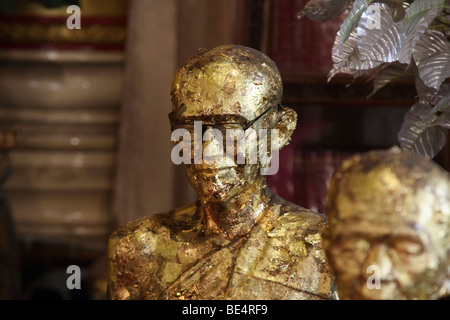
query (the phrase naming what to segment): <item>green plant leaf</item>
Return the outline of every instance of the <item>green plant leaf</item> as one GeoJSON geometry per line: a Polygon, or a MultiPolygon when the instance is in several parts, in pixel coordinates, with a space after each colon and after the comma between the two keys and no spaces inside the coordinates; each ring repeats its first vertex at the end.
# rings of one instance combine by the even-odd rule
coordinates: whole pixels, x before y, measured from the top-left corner
{"type": "Polygon", "coordinates": [[[441,98],[438,102],[433,108],[431,112],[432,113],[437,113],[450,112],[450,94],[447,94],[447,95],[441,98]]]}
{"type": "Polygon", "coordinates": [[[446,113],[439,117],[438,125],[443,128],[448,129],[446,130],[450,129],[450,114],[448,113],[446,113]]]}
{"type": "Polygon", "coordinates": [[[366,97],[369,98],[387,85],[392,82],[414,77],[415,73],[411,70],[408,70],[408,65],[396,62],[394,63],[386,64],[381,67],[373,77],[373,91],[366,97]]]}
{"type": "Polygon", "coordinates": [[[401,63],[409,63],[412,55],[412,51],[420,37],[424,34],[431,22],[437,17],[444,7],[444,0],[416,0],[409,5],[409,6],[406,10],[404,19],[397,23],[400,28],[400,32],[404,33],[406,37],[405,41],[402,43],[399,54],[398,59],[401,63]]]}
{"type": "Polygon", "coordinates": [[[440,98],[429,113],[428,117],[432,117],[434,115],[438,116],[437,125],[450,130],[450,85],[445,83],[441,88],[438,94],[435,95],[440,98]]]}
{"type": "Polygon", "coordinates": [[[398,140],[402,149],[411,152],[424,156],[432,158],[442,149],[446,142],[447,135],[447,131],[443,126],[439,125],[440,116],[436,113],[432,114],[430,105],[423,102],[424,101],[419,101],[411,107],[405,116],[401,129],[398,134],[398,140]]]}
{"type": "Polygon", "coordinates": [[[425,85],[438,91],[442,83],[446,78],[450,77],[450,44],[442,32],[434,30],[428,30],[419,38],[413,51],[413,57],[417,66],[419,75],[425,85]]]}
{"type": "Polygon", "coordinates": [[[330,20],[337,17],[343,13],[347,8],[351,0],[309,0],[304,7],[297,15],[298,20],[304,16],[307,16],[310,20],[317,21],[325,21],[330,20]]]}
{"type": "Polygon", "coordinates": [[[343,46],[348,39],[353,30],[355,29],[359,22],[361,15],[365,12],[367,8],[373,0],[355,0],[353,4],[352,10],[351,10],[346,18],[341,25],[339,32],[338,30],[339,46],[339,51],[343,46]]]}
{"type": "Polygon", "coordinates": [[[438,101],[440,98],[437,94],[438,91],[425,85],[419,75],[415,64],[410,64],[410,67],[412,67],[416,68],[415,84],[416,90],[419,98],[428,103],[431,105],[435,105],[438,101]]]}
{"type": "Polygon", "coordinates": [[[357,43],[356,30],[354,30],[344,44],[341,49],[339,48],[340,44],[339,34],[337,34],[333,47],[332,51],[332,55],[333,67],[328,76],[328,83],[337,73],[343,73],[350,74],[356,77],[364,73],[360,70],[366,70],[367,68],[366,64],[361,59],[361,54],[358,48],[357,43]]]}
{"type": "Polygon", "coordinates": [[[406,10],[405,16],[401,23],[403,32],[407,33],[411,33],[415,31],[419,25],[423,22],[423,19],[430,20],[428,24],[441,12],[444,7],[445,0],[416,0],[410,4],[406,10]]]}
{"type": "Polygon", "coordinates": [[[398,60],[398,53],[405,39],[404,34],[400,32],[399,26],[393,22],[392,8],[383,3],[373,3],[371,6],[378,9],[379,13],[379,28],[374,28],[371,22],[373,18],[372,15],[367,12],[363,12],[361,16],[360,21],[357,28],[358,46],[364,60],[370,61],[373,67],[377,66],[383,63],[393,62],[398,60]]]}
{"type": "Polygon", "coordinates": [[[360,17],[357,27],[350,33],[349,37],[341,48],[340,34],[338,33],[336,37],[332,52],[333,68],[328,76],[329,80],[338,73],[348,73],[354,76],[358,76],[387,62],[393,62],[397,60],[398,49],[404,39],[403,34],[399,33],[399,28],[393,21],[391,10],[386,4],[378,3],[372,4],[379,9],[380,14],[379,28],[375,28],[370,24],[373,18],[372,13],[367,12],[363,12],[360,17]]]}

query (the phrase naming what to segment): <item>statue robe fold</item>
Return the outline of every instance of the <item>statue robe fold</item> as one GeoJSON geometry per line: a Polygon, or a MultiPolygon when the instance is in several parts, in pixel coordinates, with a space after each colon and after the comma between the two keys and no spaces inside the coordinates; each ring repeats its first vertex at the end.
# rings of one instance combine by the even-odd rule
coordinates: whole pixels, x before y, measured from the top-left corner
{"type": "Polygon", "coordinates": [[[109,250],[108,298],[115,299],[240,299],[244,300],[283,299],[331,299],[334,292],[334,278],[326,260],[325,253],[321,246],[320,232],[327,224],[324,216],[285,202],[276,198],[271,205],[271,217],[267,216],[259,221],[246,236],[230,241],[204,235],[201,229],[201,216],[198,203],[194,204],[163,214],[152,215],[130,223],[114,232],[110,239],[109,250]]]}

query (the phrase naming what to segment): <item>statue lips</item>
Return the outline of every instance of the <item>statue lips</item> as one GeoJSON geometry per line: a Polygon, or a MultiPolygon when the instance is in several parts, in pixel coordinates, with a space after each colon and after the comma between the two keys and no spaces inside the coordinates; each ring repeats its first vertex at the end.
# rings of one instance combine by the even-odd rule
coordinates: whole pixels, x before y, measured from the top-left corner
{"type": "Polygon", "coordinates": [[[237,166],[212,167],[207,167],[204,165],[193,165],[188,172],[197,187],[194,189],[201,190],[203,195],[209,195],[209,198],[218,199],[216,200],[222,199],[234,188],[240,184],[240,180],[236,179],[235,170],[237,166]]]}
{"type": "Polygon", "coordinates": [[[212,167],[214,168],[209,167],[205,168],[204,166],[200,166],[194,165],[194,168],[195,172],[206,176],[210,176],[218,174],[219,172],[231,169],[236,168],[236,166],[216,167],[212,167]]]}

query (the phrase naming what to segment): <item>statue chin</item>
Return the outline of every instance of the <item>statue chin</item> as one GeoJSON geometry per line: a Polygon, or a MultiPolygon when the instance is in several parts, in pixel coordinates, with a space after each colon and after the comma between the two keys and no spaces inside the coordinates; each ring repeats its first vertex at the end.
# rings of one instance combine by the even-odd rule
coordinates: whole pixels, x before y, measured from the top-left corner
{"type": "Polygon", "coordinates": [[[243,181],[246,181],[241,176],[242,174],[235,167],[225,168],[211,168],[206,169],[190,165],[186,165],[185,168],[188,179],[191,185],[199,195],[200,199],[204,201],[219,202],[227,201],[243,191],[241,186],[243,181]]]}
{"type": "Polygon", "coordinates": [[[241,192],[240,184],[234,184],[225,182],[221,183],[220,181],[208,181],[210,182],[203,181],[200,183],[194,181],[193,184],[191,180],[191,184],[197,192],[199,196],[202,201],[211,202],[221,202],[229,200],[241,192]]]}

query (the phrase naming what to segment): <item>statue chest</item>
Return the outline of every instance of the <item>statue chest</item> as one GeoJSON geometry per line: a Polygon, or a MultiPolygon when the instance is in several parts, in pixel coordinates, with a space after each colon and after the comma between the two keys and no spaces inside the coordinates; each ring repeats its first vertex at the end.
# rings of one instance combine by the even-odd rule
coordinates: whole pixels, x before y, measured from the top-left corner
{"type": "Polygon", "coordinates": [[[162,282],[160,299],[242,299],[247,300],[259,299],[326,299],[330,297],[333,278],[331,274],[324,264],[322,250],[309,246],[306,242],[296,239],[285,241],[269,235],[263,229],[252,232],[249,237],[237,240],[216,250],[212,250],[188,266],[172,261],[160,261],[161,268],[157,278],[149,281],[162,282]]]}

